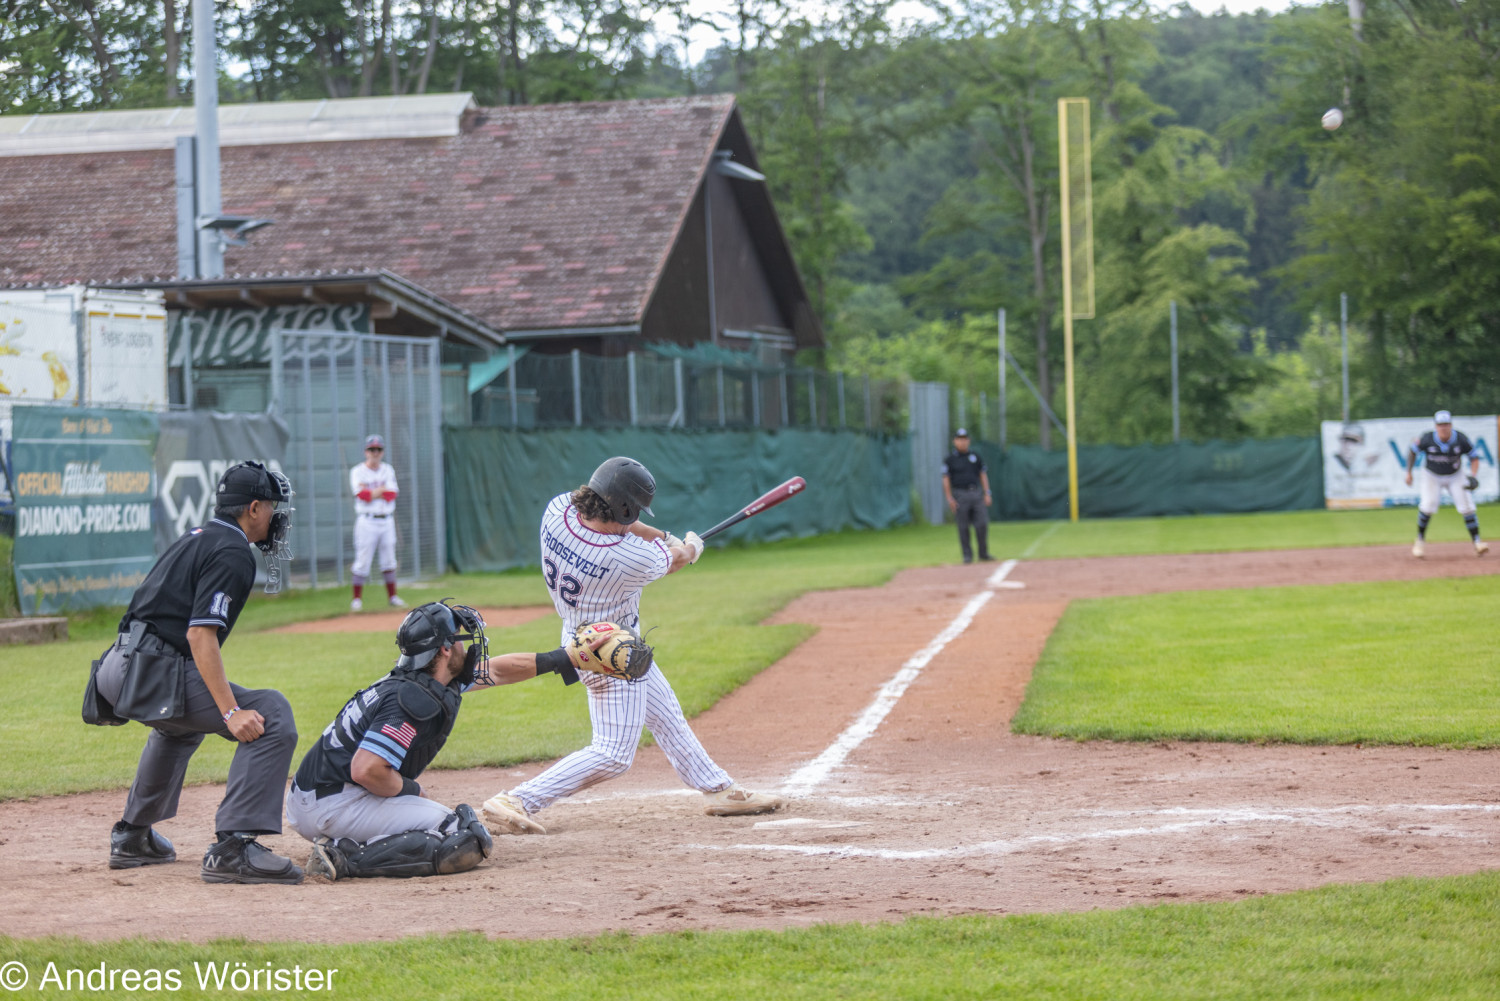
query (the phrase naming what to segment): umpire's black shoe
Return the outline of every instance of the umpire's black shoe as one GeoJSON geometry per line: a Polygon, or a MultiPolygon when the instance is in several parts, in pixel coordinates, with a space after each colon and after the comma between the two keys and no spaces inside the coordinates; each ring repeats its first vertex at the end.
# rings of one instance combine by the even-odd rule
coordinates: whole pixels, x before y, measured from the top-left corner
{"type": "Polygon", "coordinates": [[[125,869],[155,864],[176,862],[175,848],[170,841],[157,833],[150,827],[135,827],[122,821],[117,821],[112,830],[109,864],[110,869],[125,869]]]}
{"type": "Polygon", "coordinates": [[[202,880],[209,883],[233,883],[250,884],[273,883],[300,884],[304,877],[303,871],[289,859],[277,855],[254,840],[231,835],[208,848],[204,856],[201,871],[202,880]]]}

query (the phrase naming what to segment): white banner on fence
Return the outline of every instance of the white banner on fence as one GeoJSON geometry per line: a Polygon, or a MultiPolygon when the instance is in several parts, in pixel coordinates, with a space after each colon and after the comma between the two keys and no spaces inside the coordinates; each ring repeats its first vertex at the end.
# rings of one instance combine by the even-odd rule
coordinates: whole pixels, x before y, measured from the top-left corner
{"type": "MultiPolygon", "coordinates": [[[[1423,432],[1435,429],[1430,418],[1391,418],[1348,422],[1324,421],[1321,426],[1326,502],[1329,509],[1416,505],[1422,476],[1426,474],[1419,466],[1411,486],[1405,484],[1405,464],[1408,452],[1423,432]]],[[[1475,502],[1484,503],[1500,500],[1500,472],[1496,465],[1496,449],[1500,436],[1500,426],[1495,415],[1454,417],[1453,426],[1469,438],[1480,461],[1478,489],[1474,491],[1475,502]]],[[[1469,466],[1466,459],[1461,469],[1467,474],[1469,466]]],[[[1452,503],[1445,492],[1442,503],[1452,503]]]]}

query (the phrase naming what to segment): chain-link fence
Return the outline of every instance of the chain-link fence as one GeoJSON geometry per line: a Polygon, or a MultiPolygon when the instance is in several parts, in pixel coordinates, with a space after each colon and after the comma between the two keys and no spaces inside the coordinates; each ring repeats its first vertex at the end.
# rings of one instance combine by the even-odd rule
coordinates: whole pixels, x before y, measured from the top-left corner
{"type": "Polygon", "coordinates": [[[502,376],[473,396],[473,418],[476,425],[524,428],[638,426],[701,428],[845,428],[897,432],[906,430],[908,401],[905,384],[813,369],[718,365],[638,351],[612,359],[575,351],[565,354],[526,353],[502,376]]]}

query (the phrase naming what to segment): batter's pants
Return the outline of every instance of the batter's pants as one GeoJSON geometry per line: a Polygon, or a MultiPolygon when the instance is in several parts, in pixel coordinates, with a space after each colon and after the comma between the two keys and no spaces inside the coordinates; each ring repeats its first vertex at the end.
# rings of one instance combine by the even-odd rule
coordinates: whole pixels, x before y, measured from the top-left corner
{"type": "Polygon", "coordinates": [[[286,797],[286,817],[288,826],[307,840],[347,838],[362,844],[387,836],[412,831],[439,833],[444,821],[452,812],[448,807],[420,796],[380,797],[355,783],[346,783],[343,791],[317,799],[314,792],[301,790],[294,784],[286,797]]]}
{"type": "Polygon", "coordinates": [[[951,490],[956,504],[956,520],[962,555],[965,562],[971,562],[974,557],[970,546],[969,529],[972,524],[980,558],[986,559],[990,557],[987,541],[988,511],[984,503],[983,487],[976,486],[971,488],[961,488],[951,490]]]}
{"type": "Polygon", "coordinates": [[[680,778],[686,785],[704,792],[720,791],[733,783],[728,774],[711,759],[688,724],[672,687],[655,663],[638,684],[585,671],[579,673],[588,690],[593,737],[590,745],[565,757],[539,775],[511,791],[533,813],[558,800],[584,788],[624,773],[634,761],[643,725],[650,731],[680,778]]]}
{"type": "Polygon", "coordinates": [[[1472,493],[1464,488],[1468,474],[1461,472],[1445,475],[1435,475],[1423,469],[1421,481],[1419,504],[1419,511],[1429,516],[1437,512],[1440,505],[1442,492],[1445,488],[1452,498],[1456,509],[1462,515],[1475,513],[1476,508],[1472,493]]]}
{"type": "MultiPolygon", "coordinates": [[[[279,835],[282,828],[282,806],[289,768],[298,738],[290,704],[278,690],[250,690],[231,683],[231,689],[241,709],[258,711],[264,719],[264,734],[252,742],[239,742],[234,739],[194,663],[186,662],[186,710],[182,717],[146,723],[152,730],[142,752],[122,817],[129,824],[144,827],[175,816],[187,764],[206,734],[215,734],[237,744],[228,775],[226,791],[216,814],[215,831],[279,835]]],[[[115,646],[103,658],[95,681],[100,695],[112,704],[118,699],[123,682],[126,659],[115,646]]]]}
{"type": "Polygon", "coordinates": [[[395,549],[396,539],[396,530],[394,514],[379,518],[368,515],[359,515],[356,519],[353,532],[354,558],[351,568],[351,574],[358,583],[368,578],[373,558],[378,554],[380,571],[389,571],[397,569],[395,549]]]}

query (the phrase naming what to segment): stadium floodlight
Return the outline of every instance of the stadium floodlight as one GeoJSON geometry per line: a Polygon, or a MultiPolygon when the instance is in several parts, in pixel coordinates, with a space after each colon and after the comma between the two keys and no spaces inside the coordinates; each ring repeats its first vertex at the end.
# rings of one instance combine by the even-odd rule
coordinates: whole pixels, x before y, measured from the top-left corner
{"type": "Polygon", "coordinates": [[[197,229],[218,231],[224,244],[239,247],[248,246],[246,235],[258,229],[274,224],[274,220],[240,215],[220,215],[216,216],[200,216],[197,220],[197,229]]]}

